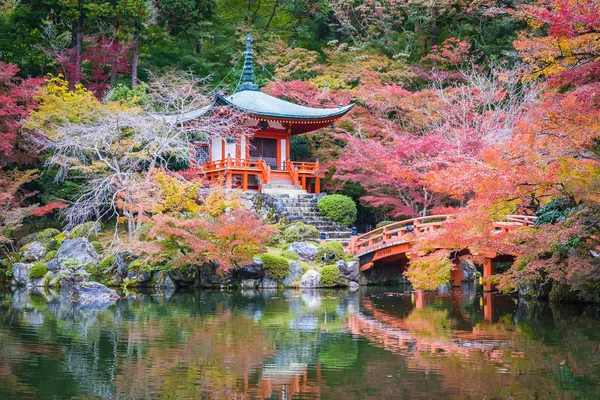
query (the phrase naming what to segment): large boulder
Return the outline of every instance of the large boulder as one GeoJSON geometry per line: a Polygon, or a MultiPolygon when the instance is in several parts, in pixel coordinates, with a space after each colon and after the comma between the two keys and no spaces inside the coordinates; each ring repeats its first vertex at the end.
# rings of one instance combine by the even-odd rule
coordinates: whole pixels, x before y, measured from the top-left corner
{"type": "Polygon", "coordinates": [[[340,272],[341,276],[351,281],[358,281],[360,276],[359,261],[352,261],[348,263],[342,260],[338,260],[335,264],[338,268],[340,272]]]}
{"type": "Polygon", "coordinates": [[[108,303],[112,303],[120,298],[116,292],[97,282],[89,282],[81,287],[77,293],[79,304],[86,307],[104,306],[108,303]]]}
{"type": "Polygon", "coordinates": [[[134,284],[131,286],[142,287],[151,286],[152,273],[147,271],[130,271],[127,276],[127,280],[131,282],[134,281],[134,284]]]}
{"type": "Polygon", "coordinates": [[[317,271],[313,270],[308,270],[301,278],[301,287],[304,288],[314,288],[319,287],[320,281],[320,275],[317,271]]]}
{"type": "Polygon", "coordinates": [[[295,261],[289,263],[289,273],[286,277],[282,282],[283,285],[287,287],[293,285],[301,277],[303,273],[302,268],[299,262],[295,261]]]}
{"type": "Polygon", "coordinates": [[[297,254],[302,261],[314,261],[317,253],[318,247],[312,243],[306,242],[292,242],[289,247],[288,250],[297,254]]]}
{"type": "Polygon", "coordinates": [[[13,269],[12,274],[13,278],[12,281],[13,285],[20,287],[26,285],[28,281],[29,276],[29,270],[31,265],[23,263],[13,263],[13,269]]]}
{"type": "Polygon", "coordinates": [[[276,280],[269,277],[265,276],[260,283],[260,288],[270,289],[274,289],[278,288],[279,284],[280,283],[276,280]]]}
{"type": "Polygon", "coordinates": [[[230,283],[232,280],[232,275],[231,271],[227,271],[221,268],[217,265],[212,263],[207,263],[201,267],[200,272],[200,285],[203,287],[218,287],[224,284],[230,283]]]}
{"type": "Polygon", "coordinates": [[[128,273],[128,267],[131,262],[135,260],[134,254],[130,251],[117,251],[114,256],[114,260],[116,267],[116,271],[119,276],[123,278],[127,277],[128,273]]]}
{"type": "Polygon", "coordinates": [[[261,279],[264,275],[263,266],[263,262],[258,258],[254,258],[252,264],[246,265],[242,267],[237,271],[237,275],[239,279],[243,280],[252,279],[261,279]]]}
{"type": "Polygon", "coordinates": [[[56,255],[58,269],[63,269],[67,266],[83,266],[92,263],[98,262],[99,257],[93,245],[85,238],[76,238],[65,240],[62,244],[56,255]]]}
{"type": "MultiPolygon", "coordinates": [[[[79,290],[85,284],[89,281],[90,275],[84,268],[80,267],[76,268],[70,268],[62,270],[55,276],[59,278],[58,285],[61,290],[65,290],[69,292],[75,292],[79,290]]],[[[49,282],[52,283],[52,280],[49,282]]]]}
{"type": "Polygon", "coordinates": [[[35,241],[25,245],[20,249],[24,260],[29,262],[36,261],[43,259],[46,255],[47,251],[46,247],[42,243],[35,241]]]}

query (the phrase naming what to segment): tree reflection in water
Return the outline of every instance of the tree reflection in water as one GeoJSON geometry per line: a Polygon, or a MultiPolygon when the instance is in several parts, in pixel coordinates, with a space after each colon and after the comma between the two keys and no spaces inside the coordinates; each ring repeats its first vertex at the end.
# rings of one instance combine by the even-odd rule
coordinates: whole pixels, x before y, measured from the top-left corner
{"type": "Polygon", "coordinates": [[[134,295],[104,309],[86,309],[62,300],[55,294],[32,294],[25,291],[2,295],[0,309],[0,388],[3,398],[217,398],[222,399],[281,398],[411,398],[439,396],[485,398],[592,398],[599,389],[600,363],[600,323],[591,307],[561,308],[522,302],[500,295],[479,296],[471,290],[440,295],[405,292],[394,289],[363,289],[359,292],[337,291],[271,291],[236,293],[200,292],[179,294],[169,298],[143,294],[134,295]]]}

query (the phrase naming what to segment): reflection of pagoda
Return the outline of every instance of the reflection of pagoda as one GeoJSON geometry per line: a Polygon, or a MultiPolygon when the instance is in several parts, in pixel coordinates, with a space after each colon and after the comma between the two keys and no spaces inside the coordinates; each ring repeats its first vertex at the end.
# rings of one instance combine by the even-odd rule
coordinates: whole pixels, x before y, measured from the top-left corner
{"type": "Polygon", "coordinates": [[[242,78],[243,82],[236,92],[229,96],[217,95],[217,104],[237,110],[248,116],[243,124],[253,130],[252,137],[248,142],[245,137],[237,138],[214,138],[209,141],[191,143],[190,164],[193,169],[204,171],[210,180],[224,178],[228,187],[238,186],[245,190],[253,189],[262,190],[303,190],[316,193],[320,193],[320,182],[317,174],[319,162],[290,162],[290,136],[311,132],[332,124],[352,109],[353,104],[331,108],[316,108],[303,106],[280,99],[261,92],[254,79],[252,48],[252,38],[249,34],[246,38],[245,59],[242,78]]]}

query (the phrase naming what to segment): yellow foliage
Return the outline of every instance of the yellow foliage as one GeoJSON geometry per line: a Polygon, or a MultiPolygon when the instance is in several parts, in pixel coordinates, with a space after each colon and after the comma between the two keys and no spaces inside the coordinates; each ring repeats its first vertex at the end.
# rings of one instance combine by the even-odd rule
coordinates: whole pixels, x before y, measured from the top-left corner
{"type": "Polygon", "coordinates": [[[176,212],[182,212],[197,213],[201,211],[201,207],[196,203],[200,183],[196,183],[180,180],[167,174],[162,170],[154,170],[153,179],[160,189],[162,197],[162,201],[156,204],[153,213],[176,212]]]}

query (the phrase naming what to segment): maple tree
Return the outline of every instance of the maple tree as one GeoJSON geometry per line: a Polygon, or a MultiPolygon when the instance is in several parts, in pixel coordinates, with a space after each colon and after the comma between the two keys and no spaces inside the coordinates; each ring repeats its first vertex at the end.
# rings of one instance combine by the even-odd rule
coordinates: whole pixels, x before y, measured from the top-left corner
{"type": "Polygon", "coordinates": [[[24,155],[20,154],[16,147],[21,135],[21,127],[23,121],[35,107],[37,103],[34,97],[35,96],[37,87],[43,83],[43,79],[33,78],[23,79],[16,76],[19,70],[17,66],[0,62],[0,168],[24,155]]]}

